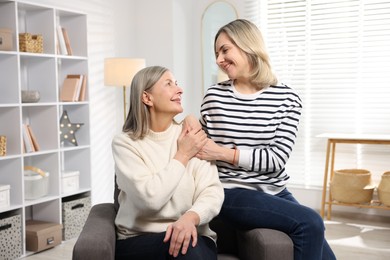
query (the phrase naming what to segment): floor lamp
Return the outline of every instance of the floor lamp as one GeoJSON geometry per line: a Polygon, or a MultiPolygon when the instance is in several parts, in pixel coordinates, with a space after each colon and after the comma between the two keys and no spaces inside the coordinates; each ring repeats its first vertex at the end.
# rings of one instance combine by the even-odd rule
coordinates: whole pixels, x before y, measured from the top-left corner
{"type": "Polygon", "coordinates": [[[104,83],[106,86],[110,86],[123,87],[123,96],[124,118],[124,122],[126,119],[126,87],[130,85],[133,78],[136,73],[140,70],[145,67],[145,59],[117,58],[106,58],[104,65],[104,83]]]}

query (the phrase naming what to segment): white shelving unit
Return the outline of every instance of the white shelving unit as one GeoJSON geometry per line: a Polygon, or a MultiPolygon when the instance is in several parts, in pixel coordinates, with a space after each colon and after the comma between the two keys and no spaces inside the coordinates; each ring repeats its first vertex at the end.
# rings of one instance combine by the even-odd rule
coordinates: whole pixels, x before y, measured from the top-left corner
{"type": "Polygon", "coordinates": [[[0,135],[7,136],[7,154],[0,157],[0,184],[10,184],[10,207],[0,209],[0,217],[11,214],[17,214],[22,216],[22,257],[31,253],[25,250],[25,221],[31,219],[62,223],[61,202],[72,195],[89,196],[91,188],[91,165],[89,107],[88,86],[86,94],[86,101],[78,102],[62,102],[58,99],[63,80],[69,74],[81,74],[88,75],[87,38],[87,19],[86,14],[15,0],[17,1],[0,1],[0,28],[12,29],[12,51],[0,51],[0,135]],[[23,170],[26,165],[35,166],[49,173],[49,191],[47,196],[34,200],[25,200],[24,191],[24,179],[23,170]],[[59,121],[64,110],[66,110],[72,123],[83,123],[82,127],[75,133],[78,142],[78,146],[61,142],[59,132],[59,121]],[[43,53],[19,52],[19,33],[41,34],[44,40],[43,53]],[[76,170],[80,172],[80,189],[70,194],[63,194],[61,190],[61,171],[76,170]],[[24,153],[24,148],[22,125],[29,123],[33,129],[41,148],[38,152],[24,153]],[[56,28],[59,23],[68,33],[73,52],[72,56],[57,54],[57,46],[58,42],[56,28]],[[36,103],[22,103],[21,96],[21,90],[39,90],[41,99],[36,103]]]}

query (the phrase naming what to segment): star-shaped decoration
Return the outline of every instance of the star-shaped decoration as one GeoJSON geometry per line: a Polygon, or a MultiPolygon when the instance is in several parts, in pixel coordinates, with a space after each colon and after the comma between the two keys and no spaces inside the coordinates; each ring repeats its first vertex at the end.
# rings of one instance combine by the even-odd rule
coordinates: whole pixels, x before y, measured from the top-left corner
{"type": "Polygon", "coordinates": [[[60,136],[61,142],[67,141],[68,142],[76,146],[78,146],[78,144],[75,136],[75,132],[80,129],[80,127],[84,124],[82,123],[71,123],[66,110],[64,110],[60,120],[60,136]]]}

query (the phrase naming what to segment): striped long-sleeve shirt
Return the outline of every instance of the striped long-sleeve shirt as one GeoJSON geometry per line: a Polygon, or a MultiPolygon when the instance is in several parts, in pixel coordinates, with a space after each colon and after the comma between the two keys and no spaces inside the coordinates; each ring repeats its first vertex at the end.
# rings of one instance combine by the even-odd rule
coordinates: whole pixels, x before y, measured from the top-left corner
{"type": "Polygon", "coordinates": [[[232,148],[236,146],[240,153],[238,167],[226,162],[218,161],[217,164],[220,178],[225,188],[234,188],[239,187],[260,190],[270,194],[276,194],[283,190],[289,177],[285,170],[285,166],[290,155],[297,135],[298,127],[302,106],[301,100],[296,92],[286,85],[271,86],[253,94],[242,94],[236,91],[232,81],[226,81],[212,86],[208,89],[201,106],[201,123],[210,138],[214,140],[217,144],[232,148]]]}

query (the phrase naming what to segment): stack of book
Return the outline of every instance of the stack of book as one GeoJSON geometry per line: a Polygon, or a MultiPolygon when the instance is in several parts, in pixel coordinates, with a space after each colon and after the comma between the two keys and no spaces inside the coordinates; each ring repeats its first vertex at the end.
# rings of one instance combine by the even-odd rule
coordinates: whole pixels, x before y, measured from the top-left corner
{"type": "Polygon", "coordinates": [[[60,93],[60,100],[64,102],[68,102],[85,101],[87,82],[87,77],[86,75],[78,74],[69,74],[64,80],[60,93]]]}
{"type": "Polygon", "coordinates": [[[67,30],[59,25],[57,27],[58,49],[58,53],[64,55],[73,55],[73,53],[70,42],[67,30]]]}
{"type": "Polygon", "coordinates": [[[24,151],[28,153],[33,152],[39,151],[40,149],[37,139],[30,125],[28,124],[23,124],[23,130],[22,128],[23,133],[24,147],[24,151]]]}

